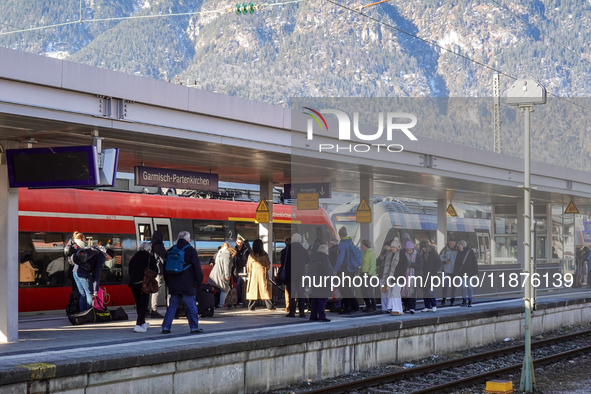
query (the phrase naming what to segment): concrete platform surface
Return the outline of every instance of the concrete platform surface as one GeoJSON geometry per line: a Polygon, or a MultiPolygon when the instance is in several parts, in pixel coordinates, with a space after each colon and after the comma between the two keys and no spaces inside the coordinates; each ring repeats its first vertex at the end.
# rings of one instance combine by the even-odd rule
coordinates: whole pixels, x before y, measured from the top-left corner
{"type": "MultiPolygon", "coordinates": [[[[226,311],[216,310],[216,317],[200,320],[200,325],[206,332],[191,336],[186,319],[175,320],[171,334],[160,334],[161,319],[147,319],[151,326],[147,333],[134,333],[135,314],[129,310],[130,321],[71,326],[66,317],[26,317],[19,320],[19,343],[0,344],[0,385],[36,379],[49,378],[163,363],[264,348],[271,348],[302,343],[312,340],[329,340],[357,334],[368,334],[392,330],[519,313],[523,311],[523,299],[510,299],[476,303],[472,308],[442,307],[435,313],[420,313],[397,316],[357,313],[350,316],[342,316],[335,313],[326,313],[333,321],[329,323],[310,322],[306,319],[285,317],[284,310],[250,312],[245,309],[226,311]]],[[[565,289],[538,297],[539,310],[591,302],[591,289],[565,289]]]]}

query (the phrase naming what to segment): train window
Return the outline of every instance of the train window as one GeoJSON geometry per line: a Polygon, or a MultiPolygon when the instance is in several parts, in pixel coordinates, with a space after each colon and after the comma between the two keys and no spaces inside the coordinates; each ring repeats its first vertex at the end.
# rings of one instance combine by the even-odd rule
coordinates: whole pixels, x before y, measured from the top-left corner
{"type": "Polygon", "coordinates": [[[66,261],[63,254],[64,242],[64,237],[62,233],[28,232],[19,232],[19,287],[44,286],[58,286],[65,284],[66,261]]]}
{"type": "Polygon", "coordinates": [[[140,244],[142,242],[150,242],[152,233],[150,224],[138,223],[139,237],[140,244]]]}
{"type": "MultiPolygon", "coordinates": [[[[115,258],[107,261],[104,264],[101,276],[101,284],[117,284],[122,282],[123,273],[122,266],[123,253],[121,235],[105,234],[85,234],[86,236],[88,245],[97,247],[100,246],[115,250],[115,258]]],[[[146,239],[141,236],[152,233],[140,231],[140,238],[141,242],[150,241],[151,235],[146,239]]],[[[140,224],[137,226],[147,226],[149,230],[149,225],[140,224]]]]}
{"type": "Polygon", "coordinates": [[[240,236],[251,243],[255,240],[259,238],[259,225],[255,223],[247,222],[236,222],[236,228],[237,236],[240,236]]]}
{"type": "Polygon", "coordinates": [[[193,220],[194,240],[201,264],[209,264],[209,261],[217,251],[219,246],[221,246],[225,241],[225,231],[222,221],[205,221],[193,220]]]}
{"type": "Polygon", "coordinates": [[[160,231],[162,233],[163,237],[163,243],[165,248],[167,249],[171,247],[172,247],[170,237],[169,230],[169,226],[164,224],[159,224],[157,225],[156,226],[156,230],[160,231]]]}

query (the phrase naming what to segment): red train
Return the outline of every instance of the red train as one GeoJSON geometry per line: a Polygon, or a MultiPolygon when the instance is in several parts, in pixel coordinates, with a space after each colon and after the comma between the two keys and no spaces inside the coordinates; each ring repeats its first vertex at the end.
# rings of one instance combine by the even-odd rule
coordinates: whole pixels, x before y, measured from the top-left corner
{"type": "MultiPolygon", "coordinates": [[[[233,240],[239,235],[250,241],[259,237],[259,226],[254,220],[257,203],[237,202],[151,195],[68,189],[40,190],[20,189],[19,194],[19,256],[21,260],[31,259],[37,271],[28,273],[25,263],[19,266],[19,312],[38,312],[65,309],[71,288],[71,282],[67,274],[69,266],[63,255],[63,247],[74,231],[79,231],[85,234],[90,244],[111,247],[116,251],[116,258],[104,266],[100,285],[106,293],[105,300],[109,306],[120,305],[133,305],[134,301],[128,286],[127,265],[140,243],[151,238],[152,232],[157,229],[163,233],[165,246],[169,247],[180,231],[191,231],[193,245],[197,248],[206,278],[209,273],[209,260],[222,242],[233,240]]],[[[335,235],[334,229],[325,211],[299,211],[294,207],[283,205],[273,205],[274,252],[277,257],[284,246],[283,240],[294,232],[302,233],[305,241],[311,244],[317,238],[327,241],[335,235]]]]}

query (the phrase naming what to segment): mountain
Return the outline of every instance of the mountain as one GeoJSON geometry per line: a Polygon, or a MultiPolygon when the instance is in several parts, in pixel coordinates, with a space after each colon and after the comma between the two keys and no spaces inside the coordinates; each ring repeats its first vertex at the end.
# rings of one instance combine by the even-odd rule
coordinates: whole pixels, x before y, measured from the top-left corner
{"type": "MultiPolygon", "coordinates": [[[[516,78],[534,77],[543,83],[550,93],[564,97],[586,97],[591,95],[590,3],[574,0],[536,0],[521,3],[498,0],[481,1],[455,0],[424,1],[394,0],[365,9],[362,15],[339,6],[353,7],[361,3],[348,0],[291,2],[282,5],[264,6],[253,14],[239,15],[233,12],[236,2],[225,0],[54,0],[5,0],[0,3],[0,45],[124,72],[284,106],[290,105],[292,97],[491,97],[493,68],[516,78]],[[69,24],[36,31],[4,34],[10,31],[63,23],[69,24]],[[83,20],[118,18],[114,20],[78,23],[81,14],[83,20]],[[166,17],[145,18],[152,15],[162,15],[166,17]]],[[[546,146],[558,147],[550,153],[554,163],[589,168],[590,158],[587,148],[590,132],[552,125],[557,131],[540,135],[539,157],[548,157],[546,146]]],[[[519,132],[505,137],[506,153],[520,155],[519,132]]],[[[475,140],[466,144],[490,150],[490,142],[475,140]]],[[[511,85],[512,79],[501,75],[502,93],[511,85]]]]}

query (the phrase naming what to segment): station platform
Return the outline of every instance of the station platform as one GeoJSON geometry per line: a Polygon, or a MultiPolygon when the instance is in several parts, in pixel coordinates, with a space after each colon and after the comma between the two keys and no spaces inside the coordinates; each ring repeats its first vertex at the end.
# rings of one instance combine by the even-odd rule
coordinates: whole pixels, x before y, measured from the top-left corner
{"type": "MultiPolygon", "coordinates": [[[[436,312],[409,314],[402,316],[357,313],[347,316],[329,313],[330,323],[311,322],[301,318],[286,318],[284,310],[250,312],[246,309],[218,310],[213,318],[200,319],[200,326],[206,332],[191,336],[186,319],[175,320],[170,334],[160,334],[161,319],[149,319],[150,327],[147,333],[133,333],[135,314],[128,310],[130,321],[71,326],[66,317],[26,317],[19,320],[19,343],[0,344],[0,393],[65,393],[136,392],[213,393],[243,393],[269,390],[308,380],[322,379],[389,363],[405,362],[436,354],[485,345],[508,337],[515,339],[523,336],[523,299],[476,301],[472,308],[442,307],[436,312]]],[[[533,329],[535,335],[569,325],[591,323],[591,289],[563,289],[538,295],[538,309],[534,312],[533,329]]]]}

